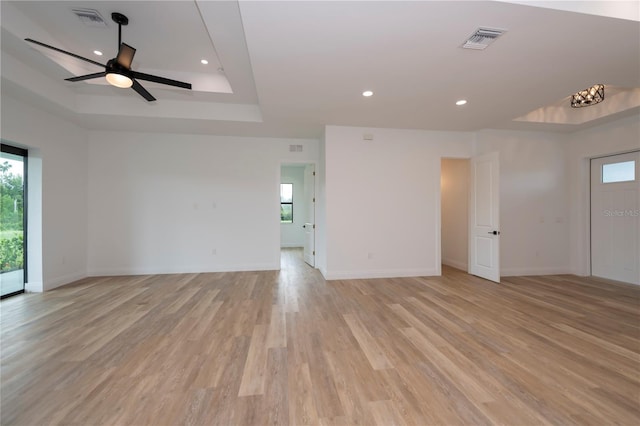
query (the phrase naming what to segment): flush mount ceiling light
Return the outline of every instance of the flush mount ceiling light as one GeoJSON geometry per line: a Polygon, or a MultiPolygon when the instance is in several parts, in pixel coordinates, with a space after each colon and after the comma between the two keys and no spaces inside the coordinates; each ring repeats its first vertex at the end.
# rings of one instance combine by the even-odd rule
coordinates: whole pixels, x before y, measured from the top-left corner
{"type": "Polygon", "coordinates": [[[373,92],[369,90],[362,92],[362,96],[367,97],[371,97],[373,94],[373,92]]]}
{"type": "Polygon", "coordinates": [[[465,105],[467,102],[467,100],[463,99],[456,101],[456,105],[459,106],[465,105]]]}
{"type": "Polygon", "coordinates": [[[596,84],[589,88],[576,93],[571,96],[571,108],[577,108],[584,107],[594,105],[603,101],[604,99],[604,84],[596,84]]]}
{"type": "Polygon", "coordinates": [[[209,63],[208,60],[204,59],[201,59],[201,64],[206,65],[209,63]]]}
{"type": "Polygon", "coordinates": [[[98,50],[94,50],[93,53],[98,56],[102,56],[103,54],[102,52],[98,50]]]}

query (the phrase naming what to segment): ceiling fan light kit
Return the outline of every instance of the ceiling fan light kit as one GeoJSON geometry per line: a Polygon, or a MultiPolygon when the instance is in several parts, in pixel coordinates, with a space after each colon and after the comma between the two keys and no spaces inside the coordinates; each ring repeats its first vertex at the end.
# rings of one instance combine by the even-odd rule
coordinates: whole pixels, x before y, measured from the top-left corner
{"type": "Polygon", "coordinates": [[[144,80],[166,85],[188,89],[192,88],[191,84],[139,72],[131,70],[131,66],[136,49],[121,41],[122,25],[128,25],[129,20],[125,15],[115,12],[111,14],[113,21],[118,24],[118,53],[116,57],[108,61],[106,65],[100,63],[29,38],[24,40],[50,49],[51,49],[104,68],[106,71],[86,75],[73,77],[64,80],[74,82],[104,77],[109,84],[119,88],[132,88],[149,102],[157,100],[136,80],[144,80]]]}
{"type": "Polygon", "coordinates": [[[133,80],[125,75],[114,72],[110,73],[107,73],[105,77],[107,82],[112,85],[119,88],[130,88],[133,84],[133,80]]]}

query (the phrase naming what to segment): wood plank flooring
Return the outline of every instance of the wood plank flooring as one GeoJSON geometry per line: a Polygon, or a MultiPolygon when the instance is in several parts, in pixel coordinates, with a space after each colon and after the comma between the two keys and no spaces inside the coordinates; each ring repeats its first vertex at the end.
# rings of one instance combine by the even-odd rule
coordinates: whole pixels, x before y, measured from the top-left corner
{"type": "Polygon", "coordinates": [[[507,278],[499,285],[446,268],[442,277],[336,281],[326,282],[319,273],[302,262],[300,250],[284,250],[282,271],[92,278],[43,294],[24,294],[1,302],[0,422],[4,425],[68,424],[73,425],[251,425],[274,424],[307,425],[423,425],[488,424],[528,425],[551,424],[640,424],[640,288],[569,276],[507,278]]]}

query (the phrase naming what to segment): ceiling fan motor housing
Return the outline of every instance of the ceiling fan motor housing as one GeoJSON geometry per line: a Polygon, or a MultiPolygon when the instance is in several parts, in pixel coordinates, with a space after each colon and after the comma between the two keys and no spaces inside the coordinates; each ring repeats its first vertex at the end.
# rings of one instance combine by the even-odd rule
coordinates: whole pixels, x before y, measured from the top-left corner
{"type": "Polygon", "coordinates": [[[113,58],[108,61],[106,65],[106,72],[109,73],[115,73],[127,76],[127,77],[131,78],[133,77],[130,69],[127,68],[118,63],[117,58],[113,58]]]}

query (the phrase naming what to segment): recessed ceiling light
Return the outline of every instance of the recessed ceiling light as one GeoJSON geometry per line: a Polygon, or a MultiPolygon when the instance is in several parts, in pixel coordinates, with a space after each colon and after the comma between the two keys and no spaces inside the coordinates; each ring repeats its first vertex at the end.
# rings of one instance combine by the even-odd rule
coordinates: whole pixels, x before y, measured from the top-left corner
{"type": "Polygon", "coordinates": [[[103,54],[102,52],[98,50],[94,50],[93,53],[98,56],[102,56],[103,54]]]}
{"type": "Polygon", "coordinates": [[[468,101],[463,99],[461,100],[456,101],[456,105],[461,106],[466,104],[467,102],[468,101]]]}
{"type": "Polygon", "coordinates": [[[201,59],[201,64],[206,65],[208,64],[208,60],[204,59],[201,59]]]}
{"type": "Polygon", "coordinates": [[[365,97],[369,97],[373,95],[373,92],[369,90],[365,91],[361,94],[365,97]]]}

